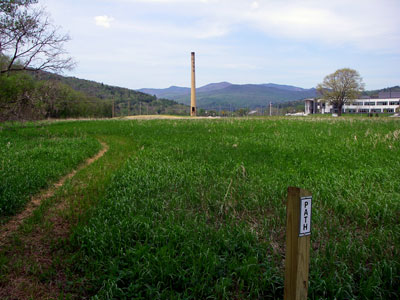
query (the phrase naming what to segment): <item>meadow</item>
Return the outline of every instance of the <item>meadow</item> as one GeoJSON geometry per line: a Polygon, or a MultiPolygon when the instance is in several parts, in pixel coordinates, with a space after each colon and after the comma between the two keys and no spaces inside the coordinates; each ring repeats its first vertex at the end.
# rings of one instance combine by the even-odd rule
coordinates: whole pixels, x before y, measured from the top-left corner
{"type": "Polygon", "coordinates": [[[92,137],[87,137],[81,134],[76,135],[75,132],[51,134],[46,127],[33,124],[22,124],[18,123],[14,124],[10,123],[0,131],[0,224],[21,210],[32,195],[36,194],[41,189],[48,187],[49,183],[54,181],[70,171],[89,156],[93,155],[100,149],[100,145],[98,141],[92,137]]]}
{"type": "Polygon", "coordinates": [[[80,208],[70,236],[63,244],[71,283],[70,292],[95,299],[282,299],[285,246],[285,204],[288,186],[299,186],[313,193],[313,207],[309,299],[395,299],[400,297],[400,172],[400,122],[392,119],[314,118],[301,119],[273,118],[259,119],[186,120],[87,121],[32,125],[14,130],[15,136],[27,138],[40,132],[47,132],[49,139],[64,138],[83,139],[97,149],[96,139],[109,143],[110,149],[104,158],[108,165],[93,166],[92,175],[100,172],[106,180],[88,188],[102,190],[94,196],[89,193],[83,200],[88,204],[74,203],[80,208]],[[111,167],[118,157],[118,166],[111,167]]]}

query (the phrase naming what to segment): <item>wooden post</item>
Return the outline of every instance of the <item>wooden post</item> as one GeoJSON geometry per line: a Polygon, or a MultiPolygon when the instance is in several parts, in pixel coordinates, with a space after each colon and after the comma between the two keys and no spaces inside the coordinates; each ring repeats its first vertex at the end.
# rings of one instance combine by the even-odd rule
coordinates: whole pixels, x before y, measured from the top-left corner
{"type": "Polygon", "coordinates": [[[116,117],[115,116],[115,103],[113,99],[112,104],[112,118],[116,117]]]}
{"type": "Polygon", "coordinates": [[[285,273],[284,294],[284,300],[307,300],[310,248],[311,218],[312,197],[311,192],[295,187],[288,187],[287,208],[286,239],[285,273]]]}

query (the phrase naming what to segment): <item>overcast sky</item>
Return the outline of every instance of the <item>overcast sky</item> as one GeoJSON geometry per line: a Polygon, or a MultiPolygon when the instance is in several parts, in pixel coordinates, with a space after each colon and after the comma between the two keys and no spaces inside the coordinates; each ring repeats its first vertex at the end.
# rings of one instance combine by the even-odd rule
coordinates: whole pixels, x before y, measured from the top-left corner
{"type": "Polygon", "coordinates": [[[340,68],[349,67],[357,70],[363,78],[367,89],[376,89],[400,84],[400,0],[199,0],[39,0],[40,5],[45,6],[55,24],[60,25],[63,31],[69,33],[72,39],[66,47],[78,63],[77,68],[65,74],[108,84],[136,89],[145,87],[164,88],[172,85],[190,86],[190,51],[196,51],[196,75],[197,87],[213,82],[228,81],[232,83],[270,83],[287,84],[308,88],[315,87],[327,75],[340,68]]]}

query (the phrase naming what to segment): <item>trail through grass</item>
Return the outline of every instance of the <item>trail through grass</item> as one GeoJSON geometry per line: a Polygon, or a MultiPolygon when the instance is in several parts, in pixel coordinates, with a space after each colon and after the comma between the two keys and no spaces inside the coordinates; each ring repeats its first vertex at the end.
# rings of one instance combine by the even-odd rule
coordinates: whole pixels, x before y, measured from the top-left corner
{"type": "Polygon", "coordinates": [[[100,149],[100,145],[96,139],[83,134],[77,135],[73,133],[65,134],[51,134],[46,126],[36,126],[32,124],[27,128],[21,128],[17,125],[5,127],[0,133],[0,222],[5,217],[16,214],[26,203],[30,197],[41,189],[46,188],[50,182],[54,181],[70,171],[85,159],[95,153],[100,149]]]}

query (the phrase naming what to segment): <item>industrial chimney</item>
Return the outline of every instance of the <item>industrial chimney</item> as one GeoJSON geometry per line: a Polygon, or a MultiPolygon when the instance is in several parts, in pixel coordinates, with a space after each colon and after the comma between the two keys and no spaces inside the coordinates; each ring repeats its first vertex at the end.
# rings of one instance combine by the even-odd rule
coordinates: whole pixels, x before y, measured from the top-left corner
{"type": "Polygon", "coordinates": [[[190,116],[196,116],[196,93],[195,74],[195,52],[191,52],[191,101],[190,116]]]}

